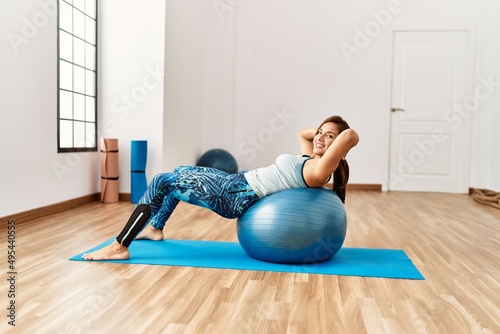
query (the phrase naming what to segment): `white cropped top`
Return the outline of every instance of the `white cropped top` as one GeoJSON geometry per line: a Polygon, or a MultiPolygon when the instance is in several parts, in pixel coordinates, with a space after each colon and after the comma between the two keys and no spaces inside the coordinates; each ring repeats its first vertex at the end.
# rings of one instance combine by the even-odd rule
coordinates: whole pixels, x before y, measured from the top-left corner
{"type": "Polygon", "coordinates": [[[298,156],[287,154],[282,154],[276,159],[275,163],[269,166],[249,171],[244,173],[245,178],[256,194],[261,198],[278,191],[295,188],[308,187],[303,177],[303,168],[305,161],[309,160],[310,156],[298,156]]]}

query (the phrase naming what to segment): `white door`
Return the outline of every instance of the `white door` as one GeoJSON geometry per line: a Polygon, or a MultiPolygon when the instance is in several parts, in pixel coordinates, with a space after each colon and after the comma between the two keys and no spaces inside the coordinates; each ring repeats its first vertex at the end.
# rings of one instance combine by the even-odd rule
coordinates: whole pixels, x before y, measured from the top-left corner
{"type": "Polygon", "coordinates": [[[471,74],[470,32],[466,30],[426,31],[408,31],[394,31],[393,54],[391,129],[389,190],[408,191],[421,191],[466,193],[469,187],[470,115],[465,112],[464,108],[473,108],[467,104],[471,89],[471,74]]]}

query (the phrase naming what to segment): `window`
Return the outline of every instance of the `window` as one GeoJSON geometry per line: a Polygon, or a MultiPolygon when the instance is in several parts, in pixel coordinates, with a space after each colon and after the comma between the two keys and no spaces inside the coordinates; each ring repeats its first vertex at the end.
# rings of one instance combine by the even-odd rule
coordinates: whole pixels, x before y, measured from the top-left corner
{"type": "Polygon", "coordinates": [[[58,0],[58,152],[93,151],[97,151],[97,0],[58,0]]]}

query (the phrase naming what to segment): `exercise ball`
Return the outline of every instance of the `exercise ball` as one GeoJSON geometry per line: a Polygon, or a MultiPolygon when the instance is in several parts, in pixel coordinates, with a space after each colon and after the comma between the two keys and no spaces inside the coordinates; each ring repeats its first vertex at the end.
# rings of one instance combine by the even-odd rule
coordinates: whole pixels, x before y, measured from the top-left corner
{"type": "Polygon", "coordinates": [[[210,167],[218,169],[232,174],[238,172],[238,166],[236,161],[234,157],[228,152],[222,149],[212,149],[203,154],[199,159],[196,166],[210,167]]]}
{"type": "Polygon", "coordinates": [[[335,192],[325,188],[298,188],[277,192],[261,199],[247,210],[237,221],[237,234],[239,242],[246,253],[252,257],[260,260],[277,263],[306,264],[320,262],[328,260],[338,252],[344,242],[347,228],[347,218],[344,206],[335,192]]]}

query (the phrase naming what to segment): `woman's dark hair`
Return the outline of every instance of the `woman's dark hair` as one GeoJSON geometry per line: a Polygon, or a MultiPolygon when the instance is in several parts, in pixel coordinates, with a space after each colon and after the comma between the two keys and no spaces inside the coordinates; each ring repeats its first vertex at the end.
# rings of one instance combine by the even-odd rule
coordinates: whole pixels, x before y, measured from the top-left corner
{"type": "MultiPolygon", "coordinates": [[[[336,169],[333,174],[333,185],[332,190],[335,191],[343,203],[345,203],[346,189],[347,184],[349,179],[349,167],[347,161],[343,158],[339,163],[336,169]]],[[[325,123],[331,122],[336,124],[339,130],[339,134],[345,130],[350,128],[347,122],[339,116],[331,116],[323,121],[318,128],[317,133],[325,123]]]]}

